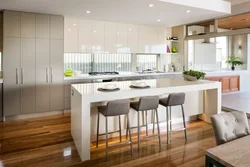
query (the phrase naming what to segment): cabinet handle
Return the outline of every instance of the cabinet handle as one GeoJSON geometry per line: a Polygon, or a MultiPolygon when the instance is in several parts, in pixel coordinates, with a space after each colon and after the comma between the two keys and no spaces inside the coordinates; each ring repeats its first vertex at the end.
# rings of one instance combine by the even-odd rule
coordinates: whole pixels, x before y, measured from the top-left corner
{"type": "Polygon", "coordinates": [[[25,83],[23,81],[23,68],[21,68],[21,84],[25,83]]]}
{"type": "Polygon", "coordinates": [[[72,88],[71,93],[72,91],[72,96],[74,96],[74,90],[72,88]]]}
{"type": "Polygon", "coordinates": [[[19,78],[18,73],[18,68],[16,68],[16,84],[20,84],[18,82],[19,78]]]}
{"type": "Polygon", "coordinates": [[[53,68],[51,66],[51,83],[53,83],[53,68]]]}
{"type": "Polygon", "coordinates": [[[46,83],[48,83],[48,68],[46,68],[46,83]]]}

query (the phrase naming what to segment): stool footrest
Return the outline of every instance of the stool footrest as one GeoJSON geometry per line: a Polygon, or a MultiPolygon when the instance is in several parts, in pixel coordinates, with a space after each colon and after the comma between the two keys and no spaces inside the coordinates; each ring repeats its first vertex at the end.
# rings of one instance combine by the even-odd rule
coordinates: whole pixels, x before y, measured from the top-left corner
{"type": "Polygon", "coordinates": [[[114,144],[110,146],[108,146],[108,148],[117,147],[118,146],[131,144],[131,142],[121,142],[123,143],[114,144]]]}
{"type": "Polygon", "coordinates": [[[187,129],[185,128],[179,128],[181,129],[171,130],[168,132],[174,132],[183,131],[187,129]]]}
{"type": "MultiPolygon", "coordinates": [[[[118,131],[110,132],[108,132],[108,134],[119,133],[119,129],[118,131]]],[[[105,133],[101,133],[103,134],[99,134],[98,136],[102,136],[107,134],[105,133]]]]}
{"type": "Polygon", "coordinates": [[[159,136],[159,134],[154,134],[156,135],[145,136],[139,138],[141,139],[146,139],[147,138],[159,136]]]}

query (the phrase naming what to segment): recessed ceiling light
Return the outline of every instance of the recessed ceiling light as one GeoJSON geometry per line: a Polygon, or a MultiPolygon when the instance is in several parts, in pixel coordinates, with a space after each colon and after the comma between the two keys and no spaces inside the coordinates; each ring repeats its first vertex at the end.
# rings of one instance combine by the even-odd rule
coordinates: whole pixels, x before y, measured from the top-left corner
{"type": "Polygon", "coordinates": [[[68,31],[71,31],[71,29],[68,29],[68,31]]]}
{"type": "Polygon", "coordinates": [[[154,7],[154,4],[149,4],[149,7],[154,7]]]}
{"type": "Polygon", "coordinates": [[[130,31],[133,29],[129,28],[129,32],[130,31]]]}
{"type": "Polygon", "coordinates": [[[73,26],[76,26],[76,24],[73,24],[73,26]]]}
{"type": "Polygon", "coordinates": [[[93,32],[96,33],[98,31],[94,30],[93,32]]]}
{"type": "Polygon", "coordinates": [[[188,10],[187,9],[186,13],[190,13],[192,11],[188,10]]]}
{"type": "Polygon", "coordinates": [[[92,12],[90,11],[86,11],[87,14],[90,14],[92,12]]]}
{"type": "Polygon", "coordinates": [[[119,35],[119,32],[116,33],[119,35]]]}
{"type": "Polygon", "coordinates": [[[162,20],[158,19],[157,21],[160,22],[162,20]]]}

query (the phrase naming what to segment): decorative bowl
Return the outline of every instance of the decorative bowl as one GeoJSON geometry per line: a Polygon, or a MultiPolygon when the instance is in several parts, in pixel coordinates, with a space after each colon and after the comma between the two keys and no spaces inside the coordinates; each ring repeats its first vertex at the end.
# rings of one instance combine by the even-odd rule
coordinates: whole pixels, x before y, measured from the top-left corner
{"type": "Polygon", "coordinates": [[[198,80],[195,76],[187,75],[184,74],[183,76],[185,80],[190,81],[197,81],[198,80]]]}

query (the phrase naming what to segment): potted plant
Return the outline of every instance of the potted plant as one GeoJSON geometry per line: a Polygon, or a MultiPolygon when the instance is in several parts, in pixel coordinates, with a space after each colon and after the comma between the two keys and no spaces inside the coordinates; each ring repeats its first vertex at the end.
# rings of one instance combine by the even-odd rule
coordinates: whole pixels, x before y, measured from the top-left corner
{"type": "Polygon", "coordinates": [[[185,71],[183,72],[183,76],[186,80],[191,81],[196,81],[200,79],[205,79],[206,73],[198,71],[192,70],[188,70],[190,71],[185,71]]]}
{"type": "Polygon", "coordinates": [[[226,62],[227,64],[231,64],[231,69],[234,70],[235,70],[235,66],[238,65],[243,65],[243,62],[239,60],[239,57],[237,57],[233,55],[234,56],[230,56],[228,60],[226,62]]]}

